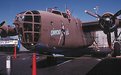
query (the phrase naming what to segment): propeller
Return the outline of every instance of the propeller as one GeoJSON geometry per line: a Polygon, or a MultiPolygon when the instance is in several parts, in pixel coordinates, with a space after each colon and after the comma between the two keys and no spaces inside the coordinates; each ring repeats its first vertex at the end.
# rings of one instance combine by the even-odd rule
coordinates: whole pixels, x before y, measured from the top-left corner
{"type": "Polygon", "coordinates": [[[101,29],[107,36],[107,40],[109,48],[113,49],[112,48],[111,41],[111,32],[114,32],[115,38],[116,40],[118,36],[118,30],[117,29],[119,25],[119,19],[117,18],[120,14],[121,16],[121,10],[120,10],[114,14],[110,13],[106,13],[101,16],[97,14],[95,14],[89,11],[86,11],[86,13],[90,15],[99,19],[99,25],[101,29]]]}
{"type": "Polygon", "coordinates": [[[4,21],[0,23],[0,28],[3,24],[4,26],[5,21],[4,21]]]}
{"type": "Polygon", "coordinates": [[[111,32],[114,32],[115,39],[117,40],[118,34],[118,30],[117,30],[119,23],[118,18],[117,20],[117,15],[118,17],[121,13],[121,10],[118,11],[118,12],[114,14],[114,15],[110,13],[106,13],[101,17],[99,19],[99,24],[103,31],[107,36],[107,41],[110,48],[112,48],[111,43],[111,32]]]}

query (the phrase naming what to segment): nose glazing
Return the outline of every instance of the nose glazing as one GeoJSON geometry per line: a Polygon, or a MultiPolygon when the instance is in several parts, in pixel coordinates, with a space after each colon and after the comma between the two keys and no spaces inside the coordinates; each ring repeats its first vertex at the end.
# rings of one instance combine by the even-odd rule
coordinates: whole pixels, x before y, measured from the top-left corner
{"type": "Polygon", "coordinates": [[[40,37],[41,25],[41,17],[39,11],[27,11],[22,14],[22,19],[20,29],[19,27],[21,38],[21,43],[25,46],[23,47],[30,48],[30,46],[37,44],[38,41],[40,37]]]}

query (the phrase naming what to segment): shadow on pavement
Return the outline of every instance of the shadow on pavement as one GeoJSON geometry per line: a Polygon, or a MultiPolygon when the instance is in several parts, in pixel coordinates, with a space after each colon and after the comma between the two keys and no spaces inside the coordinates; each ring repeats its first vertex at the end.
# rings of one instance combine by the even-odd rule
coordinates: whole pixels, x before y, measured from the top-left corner
{"type": "Polygon", "coordinates": [[[107,58],[105,59],[98,64],[91,70],[85,75],[121,75],[121,59],[117,58],[107,58]]]}

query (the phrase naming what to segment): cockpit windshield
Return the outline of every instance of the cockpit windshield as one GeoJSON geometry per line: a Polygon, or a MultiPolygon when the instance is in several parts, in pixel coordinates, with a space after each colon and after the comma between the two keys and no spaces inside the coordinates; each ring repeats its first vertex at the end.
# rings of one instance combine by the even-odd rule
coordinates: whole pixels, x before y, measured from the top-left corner
{"type": "Polygon", "coordinates": [[[51,12],[58,15],[62,15],[61,12],[57,11],[53,11],[51,12]]]}
{"type": "Polygon", "coordinates": [[[51,10],[51,13],[62,16],[65,18],[69,18],[68,17],[67,13],[62,12],[55,10],[51,10]]]}

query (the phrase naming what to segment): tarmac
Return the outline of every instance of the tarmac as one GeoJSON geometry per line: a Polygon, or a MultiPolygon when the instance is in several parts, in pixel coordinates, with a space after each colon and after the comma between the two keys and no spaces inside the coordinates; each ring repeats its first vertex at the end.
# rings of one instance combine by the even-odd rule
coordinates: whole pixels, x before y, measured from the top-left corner
{"type": "MultiPolygon", "coordinates": [[[[46,60],[47,57],[44,55],[40,55],[39,57],[37,54],[37,75],[121,75],[121,58],[111,58],[113,57],[105,58],[98,58],[87,56],[78,57],[71,59],[73,58],[66,58],[60,57],[62,58],[56,58],[56,59],[52,61],[46,60]]],[[[11,56],[11,66],[10,75],[32,75],[32,53],[25,53],[27,52],[23,53],[17,54],[17,58],[15,59],[13,59],[12,55],[8,54],[2,53],[0,53],[0,75],[8,75],[8,73],[6,67],[6,57],[9,55],[11,56]]]]}

